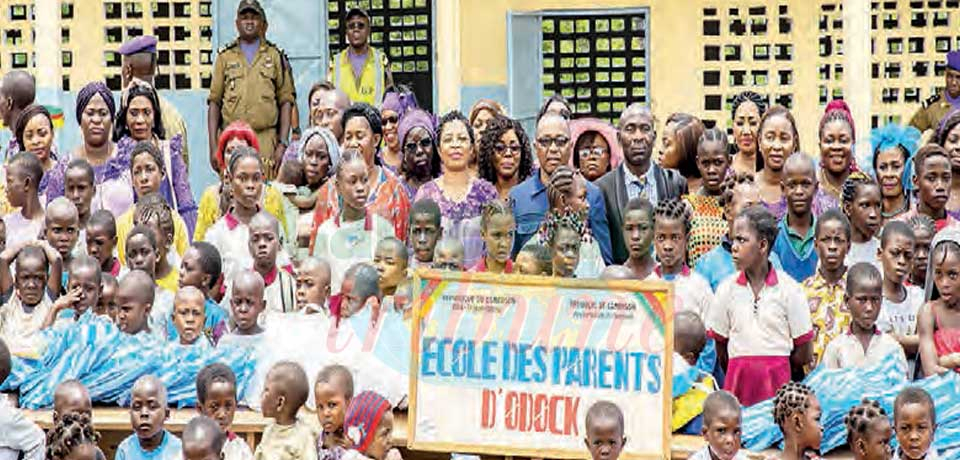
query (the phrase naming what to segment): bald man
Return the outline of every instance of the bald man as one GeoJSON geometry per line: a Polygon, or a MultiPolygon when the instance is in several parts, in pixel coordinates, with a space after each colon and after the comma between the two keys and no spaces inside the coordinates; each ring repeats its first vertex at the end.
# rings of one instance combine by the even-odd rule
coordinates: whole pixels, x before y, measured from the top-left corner
{"type": "MultiPolygon", "coordinates": [[[[540,167],[523,182],[514,187],[510,193],[517,229],[512,254],[514,259],[527,241],[536,233],[549,208],[545,185],[558,166],[569,164],[573,147],[573,142],[568,121],[556,113],[549,113],[541,117],[537,124],[536,134],[533,142],[540,167]]],[[[611,235],[601,191],[593,183],[587,182],[587,200],[589,204],[589,223],[590,229],[599,246],[605,263],[611,263],[611,235]]]]}
{"type": "MultiPolygon", "coordinates": [[[[655,206],[661,200],[676,199],[687,193],[686,179],[676,170],[662,168],[651,161],[651,156],[656,138],[655,120],[648,108],[638,103],[634,103],[625,108],[621,115],[618,127],[618,139],[621,145],[625,161],[618,167],[597,180],[597,185],[602,192],[602,200],[606,214],[606,220],[612,229],[621,229],[623,224],[623,211],[630,199],[643,196],[655,206]]],[[[622,264],[629,258],[622,231],[614,231],[609,234],[612,247],[612,263],[622,264]]],[[[591,215],[593,212],[593,205],[591,201],[591,215]]],[[[605,262],[611,263],[605,255],[605,262]]],[[[591,223],[591,230],[595,228],[591,223]]]]}
{"type": "MultiPolygon", "coordinates": [[[[135,78],[155,86],[155,76],[157,72],[157,37],[147,35],[136,37],[122,44],[118,50],[122,57],[121,66],[121,73],[122,87],[126,88],[135,78]]],[[[163,126],[168,140],[177,135],[183,136],[183,157],[184,163],[189,170],[190,163],[188,150],[187,129],[183,118],[176,108],[171,103],[158,93],[163,126]]]]}
{"type": "MultiPolygon", "coordinates": [[[[16,70],[6,74],[0,82],[0,120],[7,129],[13,131],[15,123],[23,109],[34,102],[36,94],[36,86],[34,77],[27,72],[16,70]]],[[[15,136],[12,137],[5,151],[6,159],[17,153],[19,149],[15,136]]]]}

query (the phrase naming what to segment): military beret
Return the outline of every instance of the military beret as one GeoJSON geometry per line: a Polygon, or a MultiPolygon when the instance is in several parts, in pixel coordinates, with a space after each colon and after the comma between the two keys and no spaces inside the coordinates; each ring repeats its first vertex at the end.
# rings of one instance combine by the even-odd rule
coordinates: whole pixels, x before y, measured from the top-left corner
{"type": "Polygon", "coordinates": [[[156,52],[156,46],[158,42],[157,37],[150,35],[143,35],[129,40],[121,45],[117,51],[122,55],[127,56],[139,53],[152,53],[156,52]]]}

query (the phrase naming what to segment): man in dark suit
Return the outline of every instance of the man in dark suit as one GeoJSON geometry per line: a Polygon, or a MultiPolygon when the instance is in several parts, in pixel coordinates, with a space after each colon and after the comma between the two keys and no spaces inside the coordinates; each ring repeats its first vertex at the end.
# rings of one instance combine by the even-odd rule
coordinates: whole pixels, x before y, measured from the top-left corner
{"type": "Polygon", "coordinates": [[[680,197],[687,192],[686,179],[676,170],[663,168],[651,162],[651,156],[656,137],[654,120],[650,110],[638,103],[633,103],[622,112],[618,127],[618,140],[622,148],[625,161],[617,168],[607,173],[595,183],[602,191],[609,225],[614,263],[623,264],[628,256],[622,230],[623,217],[622,212],[629,200],[638,196],[646,197],[655,206],[659,201],[680,197]]]}

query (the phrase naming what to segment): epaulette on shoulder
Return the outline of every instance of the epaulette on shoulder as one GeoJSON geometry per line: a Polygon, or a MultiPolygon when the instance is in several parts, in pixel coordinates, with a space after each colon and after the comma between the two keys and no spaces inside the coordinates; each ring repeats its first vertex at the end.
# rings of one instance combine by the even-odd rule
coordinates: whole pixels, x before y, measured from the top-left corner
{"type": "Polygon", "coordinates": [[[218,53],[218,54],[228,50],[232,48],[234,48],[239,45],[239,41],[238,39],[234,39],[226,44],[219,48],[218,53]]]}
{"type": "Polygon", "coordinates": [[[923,102],[922,107],[926,108],[938,102],[942,95],[938,92],[929,97],[923,102]]]}
{"type": "Polygon", "coordinates": [[[278,52],[283,63],[286,68],[290,66],[289,62],[290,62],[289,58],[284,49],[269,40],[264,40],[268,47],[269,46],[275,48],[278,52]]]}

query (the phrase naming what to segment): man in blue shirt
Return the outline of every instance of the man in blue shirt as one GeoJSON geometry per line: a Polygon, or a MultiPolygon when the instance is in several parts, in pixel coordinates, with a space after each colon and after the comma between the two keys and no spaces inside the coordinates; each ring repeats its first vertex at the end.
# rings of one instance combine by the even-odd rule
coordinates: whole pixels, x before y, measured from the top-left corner
{"type": "MultiPolygon", "coordinates": [[[[556,168],[569,163],[573,145],[568,121],[556,114],[548,113],[538,120],[534,144],[540,167],[537,171],[524,181],[513,188],[510,193],[517,230],[512,253],[514,259],[523,246],[537,231],[549,207],[545,184],[556,168]]],[[[587,199],[589,206],[589,223],[590,229],[599,246],[605,264],[612,264],[612,259],[610,229],[601,192],[594,184],[587,182],[587,199]]]]}

